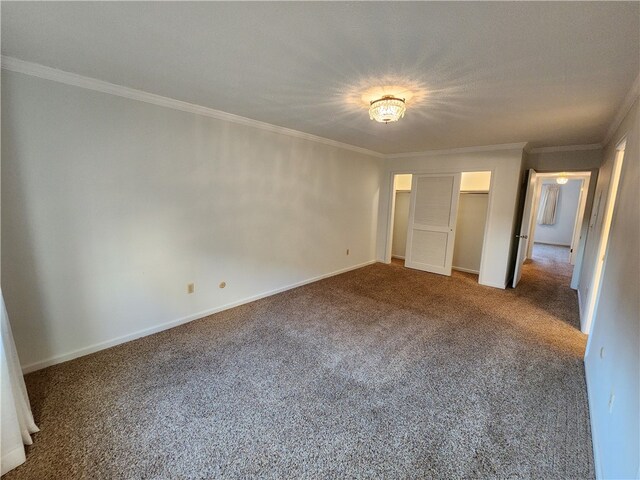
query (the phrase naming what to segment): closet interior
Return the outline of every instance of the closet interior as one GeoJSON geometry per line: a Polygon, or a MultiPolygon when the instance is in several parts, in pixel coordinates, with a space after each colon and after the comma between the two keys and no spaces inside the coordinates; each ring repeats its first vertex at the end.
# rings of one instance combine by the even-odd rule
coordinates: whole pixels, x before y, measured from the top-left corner
{"type": "MultiPolygon", "coordinates": [[[[480,172],[462,172],[458,200],[452,269],[479,275],[482,254],[489,201],[491,174],[490,170],[480,172]]],[[[395,193],[392,244],[391,252],[393,258],[404,260],[406,255],[407,234],[411,203],[412,174],[396,174],[394,181],[394,189],[395,193]]]]}

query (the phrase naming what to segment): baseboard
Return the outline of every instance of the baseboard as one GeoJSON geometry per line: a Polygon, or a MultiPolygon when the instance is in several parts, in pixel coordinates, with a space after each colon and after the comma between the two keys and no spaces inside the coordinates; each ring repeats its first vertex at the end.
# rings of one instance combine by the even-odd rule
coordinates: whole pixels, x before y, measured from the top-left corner
{"type": "Polygon", "coordinates": [[[23,375],[32,372],[77,358],[124,343],[172,328],[210,315],[273,295],[331,277],[367,266],[376,263],[375,259],[360,264],[348,267],[265,292],[214,308],[203,311],[158,325],[144,329],[106,341],[101,342],[64,354],[51,357],[47,359],[29,364],[22,367],[23,375]]]}
{"type": "Polygon", "coordinates": [[[401,259],[401,260],[405,260],[406,257],[405,256],[393,255],[392,254],[392,258],[401,259]]]}
{"type": "Polygon", "coordinates": [[[590,423],[591,429],[592,444],[594,463],[594,467],[596,479],[603,479],[604,477],[602,473],[599,451],[597,440],[596,429],[593,412],[594,410],[594,403],[592,399],[592,390],[589,386],[589,379],[586,370],[586,361],[585,364],[585,376],[587,391],[588,402],[590,423]]]}
{"type": "Polygon", "coordinates": [[[499,284],[497,283],[484,281],[481,275],[479,274],[478,284],[485,286],[496,288],[504,290],[508,287],[506,283],[499,284]]]}
{"type": "Polygon", "coordinates": [[[537,244],[547,245],[558,246],[566,247],[570,248],[572,246],[569,244],[564,243],[548,242],[535,242],[534,240],[534,245],[537,244]]]}
{"type": "Polygon", "coordinates": [[[580,328],[582,331],[583,323],[583,317],[582,306],[580,290],[578,287],[576,290],[577,291],[578,303],[579,316],[580,328]]]}
{"type": "Polygon", "coordinates": [[[452,269],[457,271],[466,272],[464,273],[478,274],[479,276],[479,270],[469,269],[466,268],[453,266],[452,269]]]}

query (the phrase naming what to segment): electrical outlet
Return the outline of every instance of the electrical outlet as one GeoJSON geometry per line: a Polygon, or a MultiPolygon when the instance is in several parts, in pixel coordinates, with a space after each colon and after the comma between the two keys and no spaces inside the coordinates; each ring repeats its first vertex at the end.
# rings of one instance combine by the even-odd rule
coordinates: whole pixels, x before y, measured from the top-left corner
{"type": "Polygon", "coordinates": [[[193,283],[188,283],[187,286],[187,293],[189,294],[193,294],[195,290],[195,284],[193,283]]]}

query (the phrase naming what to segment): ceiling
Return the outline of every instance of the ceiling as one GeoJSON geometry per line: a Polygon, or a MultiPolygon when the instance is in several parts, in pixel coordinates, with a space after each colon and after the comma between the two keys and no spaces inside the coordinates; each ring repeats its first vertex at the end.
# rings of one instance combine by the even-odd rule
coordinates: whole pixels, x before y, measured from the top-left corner
{"type": "Polygon", "coordinates": [[[640,2],[397,3],[393,2],[358,3],[140,2],[2,2],[2,54],[347,143],[386,154],[528,141],[532,147],[599,143],[640,69],[640,2]],[[388,126],[370,121],[366,108],[367,94],[386,85],[400,85],[410,99],[405,119],[388,126]]]}

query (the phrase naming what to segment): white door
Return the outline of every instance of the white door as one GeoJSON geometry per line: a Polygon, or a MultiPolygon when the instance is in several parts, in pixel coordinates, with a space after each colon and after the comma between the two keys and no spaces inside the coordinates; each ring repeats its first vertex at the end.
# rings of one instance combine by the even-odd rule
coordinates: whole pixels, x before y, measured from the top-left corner
{"type": "Polygon", "coordinates": [[[413,175],[412,181],[405,265],[407,267],[450,276],[452,264],[458,201],[460,187],[461,173],[455,174],[443,174],[413,175]]]}
{"type": "Polygon", "coordinates": [[[515,270],[513,281],[513,287],[515,288],[520,280],[522,275],[522,267],[527,254],[529,243],[529,238],[532,222],[532,218],[534,211],[534,207],[536,180],[536,171],[529,168],[528,175],[528,179],[526,187],[526,193],[520,233],[515,236],[519,238],[515,270]]]}
{"type": "Polygon", "coordinates": [[[575,265],[576,263],[576,258],[581,237],[581,232],[584,215],[585,210],[589,179],[582,179],[581,183],[578,206],[574,227],[570,252],[570,264],[575,265]]]}

